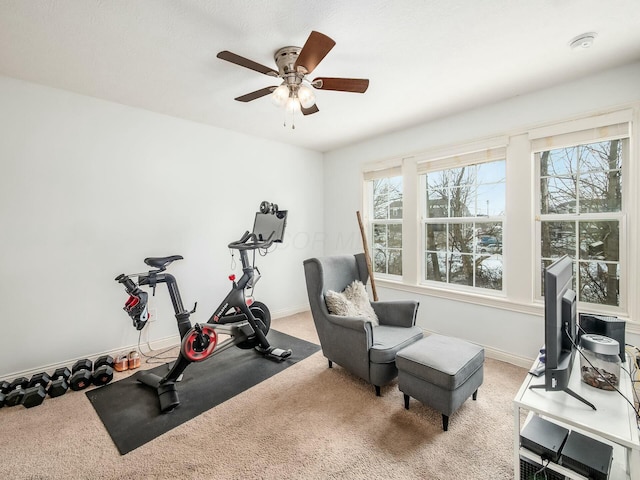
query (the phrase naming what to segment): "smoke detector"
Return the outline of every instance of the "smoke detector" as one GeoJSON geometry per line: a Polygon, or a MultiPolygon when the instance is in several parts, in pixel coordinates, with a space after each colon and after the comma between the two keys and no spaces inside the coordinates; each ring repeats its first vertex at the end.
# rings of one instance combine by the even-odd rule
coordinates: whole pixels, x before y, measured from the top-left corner
{"type": "Polygon", "coordinates": [[[595,32],[589,32],[580,35],[574,38],[569,42],[569,46],[573,49],[586,49],[592,46],[597,35],[595,32]]]}

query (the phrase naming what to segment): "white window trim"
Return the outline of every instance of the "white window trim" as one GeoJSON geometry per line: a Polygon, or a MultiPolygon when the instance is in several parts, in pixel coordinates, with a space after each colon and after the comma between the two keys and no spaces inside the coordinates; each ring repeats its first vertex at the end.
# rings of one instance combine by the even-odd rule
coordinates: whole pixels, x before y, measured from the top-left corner
{"type": "MultiPolygon", "coordinates": [[[[405,204],[404,189],[404,177],[400,166],[390,166],[386,163],[377,163],[373,165],[382,167],[376,170],[363,171],[365,198],[365,215],[362,220],[368,236],[367,240],[371,256],[372,266],[372,270],[374,263],[374,237],[373,224],[386,225],[402,225],[403,231],[402,247],[401,249],[403,261],[403,275],[398,275],[385,273],[375,272],[375,279],[386,279],[394,281],[398,281],[403,279],[404,271],[405,246],[404,237],[404,226],[406,222],[404,220],[404,208],[405,204]],[[394,177],[402,177],[403,183],[403,219],[377,219],[373,218],[372,210],[373,206],[370,202],[370,192],[367,184],[372,181],[383,178],[391,178],[394,177]]],[[[393,160],[394,164],[398,160],[393,160]]]]}
{"type": "MultiPolygon", "coordinates": [[[[425,239],[426,235],[426,225],[432,223],[443,223],[447,224],[462,223],[483,223],[500,222],[503,226],[503,235],[507,232],[506,225],[506,214],[501,216],[475,217],[476,216],[439,219],[429,219],[426,214],[426,191],[425,174],[433,172],[504,160],[506,173],[506,161],[507,155],[506,140],[503,136],[498,139],[491,139],[466,146],[472,150],[465,152],[461,150],[453,151],[449,150],[449,156],[422,160],[417,166],[417,171],[419,190],[420,239],[419,243],[420,249],[420,267],[418,284],[440,289],[450,289],[456,291],[475,293],[481,293],[488,296],[505,297],[505,273],[506,269],[504,249],[503,253],[502,290],[496,290],[473,286],[461,285],[448,282],[440,282],[426,279],[425,239]],[[488,142],[498,142],[496,144],[488,142]]],[[[505,181],[505,198],[506,196],[506,179],[505,181]]]]}
{"type": "Polygon", "coordinates": [[[620,268],[619,305],[615,306],[578,302],[578,309],[596,313],[619,316],[630,316],[629,303],[629,259],[628,240],[630,233],[627,229],[626,217],[632,206],[627,204],[632,201],[629,194],[630,182],[629,165],[631,161],[632,123],[618,123],[607,125],[599,122],[616,121],[628,117],[630,110],[625,111],[586,119],[537,130],[529,135],[530,140],[534,136],[531,142],[531,160],[534,166],[533,184],[535,233],[534,300],[542,303],[542,259],[540,246],[541,242],[541,221],[546,220],[568,221],[615,220],[620,221],[620,251],[619,262],[620,268]],[[622,138],[629,138],[622,168],[622,199],[623,211],[603,214],[593,213],[559,214],[540,214],[540,166],[535,154],[543,151],[622,138]],[[587,127],[581,130],[571,132],[567,131],[567,125],[587,127]],[[548,137],[536,137],[542,131],[555,134],[548,137]]]}
{"type": "Polygon", "coordinates": [[[543,127],[528,129],[528,137],[532,142],[538,139],[549,137],[557,136],[601,128],[624,123],[631,124],[634,118],[634,109],[625,109],[618,111],[584,117],[572,120],[550,124],[543,127]]]}
{"type": "MultiPolygon", "coordinates": [[[[640,243],[640,189],[629,190],[629,185],[640,185],[640,102],[634,102],[622,107],[536,125],[518,126],[503,135],[465,142],[461,142],[414,152],[408,152],[403,158],[397,157],[361,164],[362,172],[372,171],[401,166],[404,178],[404,221],[415,217],[415,222],[407,221],[403,222],[403,278],[397,279],[378,278],[378,287],[446,299],[537,316],[543,313],[543,303],[535,298],[538,260],[534,253],[537,246],[535,242],[537,222],[533,221],[536,209],[534,184],[537,180],[531,149],[531,141],[537,138],[593,128],[606,124],[631,123],[628,170],[623,187],[627,193],[627,210],[634,220],[629,222],[625,217],[627,235],[626,288],[629,293],[640,288],[640,248],[630,248],[640,243]],[[418,246],[421,234],[418,215],[418,199],[417,162],[454,155],[462,151],[480,150],[492,145],[507,145],[507,178],[515,177],[521,180],[507,182],[507,208],[503,241],[503,250],[509,261],[504,265],[503,290],[506,297],[489,296],[484,292],[462,292],[419,284],[418,263],[420,252],[418,246]],[[530,195],[523,198],[523,189],[529,189],[530,195]],[[416,274],[405,268],[408,263],[416,274]]],[[[627,314],[617,314],[619,318],[627,321],[627,331],[640,335],[640,295],[628,295],[627,314]]],[[[361,198],[364,212],[368,203],[364,187],[361,198]]]]}

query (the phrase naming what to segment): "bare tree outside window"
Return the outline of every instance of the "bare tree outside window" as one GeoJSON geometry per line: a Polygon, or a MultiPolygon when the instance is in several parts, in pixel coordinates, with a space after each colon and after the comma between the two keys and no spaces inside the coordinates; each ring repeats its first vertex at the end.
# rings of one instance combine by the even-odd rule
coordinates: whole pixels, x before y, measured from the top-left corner
{"type": "Polygon", "coordinates": [[[625,138],[580,145],[546,151],[536,154],[539,162],[540,172],[541,254],[543,269],[555,259],[566,254],[574,260],[574,282],[581,302],[614,306],[620,306],[620,215],[622,211],[622,169],[625,138]]]}
{"type": "Polygon", "coordinates": [[[402,275],[402,225],[403,211],[402,176],[371,180],[370,184],[372,215],[371,228],[373,248],[373,267],[375,273],[395,275],[402,275]]]}
{"type": "Polygon", "coordinates": [[[425,250],[425,280],[497,290],[502,290],[502,221],[505,203],[505,160],[431,172],[425,175],[425,250]]]}

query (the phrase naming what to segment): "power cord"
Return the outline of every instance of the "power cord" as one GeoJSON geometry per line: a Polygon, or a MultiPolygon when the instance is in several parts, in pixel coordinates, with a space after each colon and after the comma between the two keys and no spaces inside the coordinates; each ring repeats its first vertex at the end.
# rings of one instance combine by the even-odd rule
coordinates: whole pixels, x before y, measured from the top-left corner
{"type": "MultiPolygon", "coordinates": [[[[172,361],[177,359],[177,355],[163,356],[168,352],[177,347],[175,346],[169,347],[163,350],[159,351],[153,355],[148,355],[143,352],[141,348],[141,341],[142,329],[139,333],[137,348],[141,356],[145,358],[145,364],[161,364],[168,363],[164,360],[172,361]]],[[[150,345],[148,341],[146,343],[149,352],[154,352],[150,345]]]]}
{"type": "MultiPolygon", "coordinates": [[[[629,344],[625,344],[625,347],[629,347],[634,350],[635,350],[635,354],[626,350],[629,355],[629,358],[632,359],[630,365],[631,367],[628,373],[631,379],[632,383],[632,389],[636,404],[640,405],[640,398],[635,385],[640,382],[636,379],[640,365],[640,349],[633,345],[629,344]]],[[[640,431],[640,419],[637,418],[637,423],[640,431]]]]}
{"type": "Polygon", "coordinates": [[[542,474],[544,476],[539,478],[546,480],[548,479],[546,471],[548,466],[550,462],[550,459],[546,458],[547,459],[543,458],[541,455],[541,468],[534,473],[532,478],[534,479],[532,480],[536,480],[538,479],[538,475],[542,474]],[[546,464],[544,463],[545,461],[546,460],[546,464]]]}

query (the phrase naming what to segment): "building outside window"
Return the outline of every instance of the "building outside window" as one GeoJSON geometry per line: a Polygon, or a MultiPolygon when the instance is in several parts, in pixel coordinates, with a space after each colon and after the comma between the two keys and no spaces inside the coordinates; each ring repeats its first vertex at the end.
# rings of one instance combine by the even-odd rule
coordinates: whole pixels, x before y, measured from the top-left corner
{"type": "Polygon", "coordinates": [[[623,170],[628,150],[628,138],[614,138],[605,140],[583,143],[539,151],[534,154],[539,174],[540,264],[541,283],[544,268],[558,258],[566,254],[574,260],[574,281],[579,301],[590,304],[617,307],[621,305],[621,273],[622,241],[624,234],[623,170]]]}
{"type": "MultiPolygon", "coordinates": [[[[420,183],[423,194],[423,222],[424,280],[428,281],[494,290],[503,290],[503,256],[502,243],[505,209],[505,159],[495,161],[474,163],[459,167],[428,171],[420,176],[420,183]]],[[[504,156],[504,148],[497,156],[504,156]]]]}

